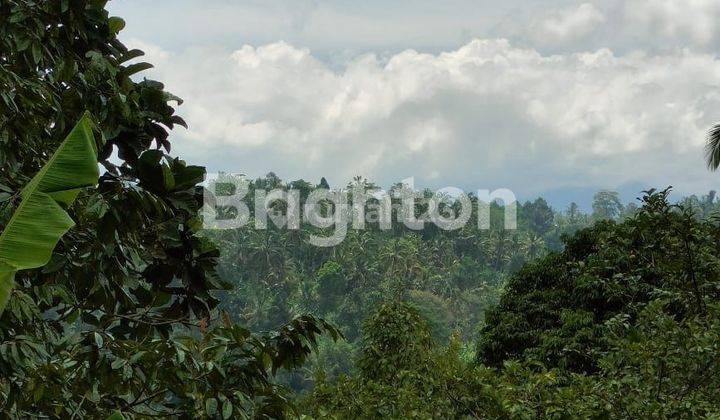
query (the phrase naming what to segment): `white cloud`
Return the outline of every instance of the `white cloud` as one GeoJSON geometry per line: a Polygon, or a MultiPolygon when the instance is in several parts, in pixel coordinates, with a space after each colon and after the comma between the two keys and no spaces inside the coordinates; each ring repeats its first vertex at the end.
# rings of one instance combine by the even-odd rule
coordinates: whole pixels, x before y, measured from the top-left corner
{"type": "Polygon", "coordinates": [[[504,0],[500,2],[479,2],[475,0],[424,0],[402,1],[368,0],[361,1],[293,0],[153,0],[115,0],[108,3],[110,12],[127,18],[127,28],[122,34],[127,37],[151,40],[175,51],[187,45],[216,45],[236,47],[238,40],[254,45],[262,45],[282,39],[292,44],[310,47],[316,54],[349,50],[354,51],[397,51],[408,47],[409,41],[417,48],[441,49],[464,42],[474,36],[484,36],[496,21],[516,8],[539,2],[552,5],[566,0],[504,0]]]}
{"type": "Polygon", "coordinates": [[[681,191],[696,191],[711,187],[716,177],[704,169],[702,152],[704,132],[720,115],[720,60],[711,55],[681,51],[665,55],[632,54],[616,56],[610,50],[550,56],[500,40],[475,40],[457,49],[434,55],[408,50],[383,60],[371,54],[353,58],[338,72],[313,56],[310,51],[280,42],[257,47],[245,46],[235,51],[192,49],[174,55],[142,44],[157,67],[153,74],[187,102],[179,109],[190,125],[190,131],[174,133],[175,151],[190,161],[207,164],[213,170],[242,171],[256,176],[272,170],[285,178],[319,179],[322,175],[338,184],[360,173],[385,185],[414,175],[420,184],[435,186],[452,185],[469,189],[509,187],[524,195],[565,187],[612,187],[637,181],[651,186],[677,185],[681,191]]]}
{"type": "Polygon", "coordinates": [[[575,7],[564,9],[550,11],[540,18],[534,19],[530,25],[530,34],[535,41],[541,45],[552,44],[550,45],[563,44],[569,42],[574,42],[582,39],[593,32],[597,27],[605,21],[605,17],[601,11],[591,3],[583,3],[575,7]]]}
{"type": "Polygon", "coordinates": [[[558,5],[540,3],[510,14],[496,26],[492,34],[547,52],[566,53],[608,48],[623,54],[637,50],[660,53],[691,47],[695,51],[717,52],[720,40],[720,0],[577,0],[558,5]]]}
{"type": "Polygon", "coordinates": [[[626,0],[624,4],[624,17],[629,27],[639,26],[642,31],[647,35],[653,34],[658,35],[665,39],[674,39],[693,43],[702,46],[706,46],[717,37],[720,27],[717,22],[720,18],[720,1],[716,0],[626,0]]]}
{"type": "Polygon", "coordinates": [[[504,0],[500,2],[465,0],[394,2],[371,0],[361,2],[314,0],[276,0],[270,1],[248,0],[206,0],[202,1],[182,0],[164,1],[116,0],[108,3],[111,12],[127,18],[127,28],[123,33],[123,37],[150,40],[168,50],[177,52],[188,46],[208,46],[235,48],[242,43],[261,45],[284,40],[291,44],[309,48],[326,62],[363,52],[396,53],[410,47],[435,52],[452,49],[472,38],[504,38],[547,54],[586,51],[608,48],[621,55],[638,49],[658,53],[688,47],[698,51],[717,52],[720,44],[720,0],[504,0]]]}

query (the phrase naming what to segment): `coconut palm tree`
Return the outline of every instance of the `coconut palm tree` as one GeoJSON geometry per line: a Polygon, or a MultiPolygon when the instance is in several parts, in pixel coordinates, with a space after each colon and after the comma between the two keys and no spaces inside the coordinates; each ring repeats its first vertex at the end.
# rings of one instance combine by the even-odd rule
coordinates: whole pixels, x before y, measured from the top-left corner
{"type": "Polygon", "coordinates": [[[533,232],[529,232],[522,238],[521,245],[521,249],[525,255],[526,259],[532,260],[536,258],[541,255],[544,251],[545,247],[545,242],[543,238],[539,235],[533,232]]]}
{"type": "Polygon", "coordinates": [[[502,270],[507,263],[511,260],[512,256],[513,238],[511,237],[506,229],[494,229],[482,242],[483,246],[489,258],[491,266],[497,270],[502,270]]]}

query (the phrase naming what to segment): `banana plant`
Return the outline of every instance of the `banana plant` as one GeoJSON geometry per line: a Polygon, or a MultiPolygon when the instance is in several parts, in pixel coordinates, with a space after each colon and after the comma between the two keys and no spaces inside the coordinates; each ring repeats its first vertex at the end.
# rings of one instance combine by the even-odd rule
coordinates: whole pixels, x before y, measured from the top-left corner
{"type": "Polygon", "coordinates": [[[4,310],[14,287],[15,276],[18,271],[42,267],[48,263],[53,251],[60,239],[75,224],[65,210],[74,201],[81,188],[97,185],[99,174],[96,145],[93,137],[90,116],[86,113],[77,124],[45,165],[23,189],[20,193],[20,203],[0,235],[0,316],[4,310]]]}

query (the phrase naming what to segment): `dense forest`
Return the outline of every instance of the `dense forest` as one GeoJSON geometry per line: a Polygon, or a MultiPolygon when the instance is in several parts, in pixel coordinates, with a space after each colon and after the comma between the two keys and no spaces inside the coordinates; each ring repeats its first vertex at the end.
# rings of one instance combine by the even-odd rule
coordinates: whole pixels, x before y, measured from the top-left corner
{"type": "MultiPolygon", "coordinates": [[[[418,232],[397,223],[386,229],[371,223],[363,230],[350,229],[340,245],[317,248],[306,241],[316,227],[255,229],[253,224],[230,230],[204,230],[200,211],[207,194],[204,169],[171,155],[171,130],[187,123],[174,110],[183,100],[167,92],[163,84],[143,77],[142,51],[127,48],[116,38],[125,21],[108,15],[104,1],[76,0],[0,0],[0,412],[8,418],[691,418],[720,416],[720,215],[715,193],[670,201],[670,189],[641,191],[637,203],[623,203],[613,191],[598,191],[588,213],[573,203],[566,209],[552,209],[542,197],[517,206],[517,229],[503,229],[504,206],[490,202],[490,229],[481,229],[473,222],[455,231],[429,226],[418,232]]],[[[332,187],[326,180],[284,182],[272,173],[250,182],[250,190],[299,189],[301,198],[313,189],[332,187]]],[[[371,182],[358,176],[351,185],[333,186],[350,191],[355,183],[374,190],[371,182]]],[[[432,193],[421,192],[415,207],[422,214],[432,193]]],[[[271,206],[280,213],[286,210],[279,201],[271,206]]]]}

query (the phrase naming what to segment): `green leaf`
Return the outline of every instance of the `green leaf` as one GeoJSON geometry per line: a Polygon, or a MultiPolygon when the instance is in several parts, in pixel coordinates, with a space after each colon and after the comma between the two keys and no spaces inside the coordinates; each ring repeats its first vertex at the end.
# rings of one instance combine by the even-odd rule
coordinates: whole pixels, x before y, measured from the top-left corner
{"type": "Polygon", "coordinates": [[[14,286],[14,279],[16,270],[14,268],[1,263],[0,264],[0,314],[7,304],[14,286]]]}
{"type": "Polygon", "coordinates": [[[12,14],[11,14],[9,19],[8,20],[9,23],[18,23],[24,21],[27,17],[27,15],[19,11],[17,11],[12,14]]]}
{"type": "Polygon", "coordinates": [[[111,33],[116,34],[120,32],[125,26],[125,22],[122,18],[118,17],[110,17],[108,21],[108,23],[109,29],[111,33]]]}
{"type": "Polygon", "coordinates": [[[176,184],[173,171],[163,159],[164,155],[160,150],[150,150],[143,153],[140,158],[138,163],[139,177],[142,183],[147,186],[156,191],[170,191],[174,189],[176,184]]]}
{"type": "Polygon", "coordinates": [[[230,400],[226,400],[223,402],[222,409],[222,417],[223,419],[227,419],[231,418],[232,414],[233,408],[232,402],[230,400]]]}
{"type": "Polygon", "coordinates": [[[36,43],[33,43],[31,48],[32,56],[33,54],[33,59],[35,63],[39,63],[42,59],[42,53],[40,44],[36,43]]]}
{"type": "Polygon", "coordinates": [[[108,419],[105,420],[125,420],[125,418],[120,411],[115,411],[113,414],[106,418],[108,419]]]}
{"type": "Polygon", "coordinates": [[[61,205],[68,206],[73,202],[80,189],[96,184],[99,174],[96,148],[92,133],[89,117],[86,113],[46,164],[21,192],[21,202],[0,237],[0,314],[4,309],[13,286],[12,281],[15,271],[41,267],[48,263],[59,239],[75,224],[61,205]]]}
{"type": "Polygon", "coordinates": [[[131,76],[142,71],[150,69],[154,67],[153,65],[148,63],[143,62],[141,63],[131,64],[125,68],[124,72],[127,76],[131,76]]]}
{"type": "Polygon", "coordinates": [[[136,49],[132,49],[123,54],[118,60],[118,63],[122,64],[123,63],[133,59],[136,58],[140,57],[144,55],[144,52],[140,50],[136,49]]]}
{"type": "Polygon", "coordinates": [[[42,193],[34,193],[25,197],[0,238],[0,260],[18,270],[36,268],[45,265],[50,259],[52,252],[61,236],[69,230],[74,224],[68,215],[50,195],[42,193]]]}
{"type": "MultiPolygon", "coordinates": [[[[171,117],[171,121],[174,123],[179,125],[187,129],[188,127],[187,123],[185,121],[182,117],[175,115],[171,117]]],[[[182,101],[179,97],[174,97],[177,98],[179,102],[177,103],[182,104],[182,101]]]]}
{"type": "Polygon", "coordinates": [[[117,358],[119,359],[115,359],[111,364],[111,369],[116,370],[126,365],[127,363],[127,361],[123,359],[117,358]]]}
{"type": "Polygon", "coordinates": [[[214,398],[208,398],[205,403],[206,410],[206,414],[210,415],[214,415],[217,411],[218,405],[217,400],[214,398]]]}
{"type": "Polygon", "coordinates": [[[98,348],[102,348],[103,347],[104,341],[102,337],[99,333],[96,332],[92,334],[94,335],[94,340],[98,348]]]}

